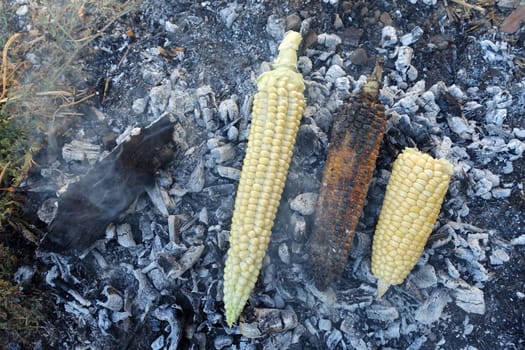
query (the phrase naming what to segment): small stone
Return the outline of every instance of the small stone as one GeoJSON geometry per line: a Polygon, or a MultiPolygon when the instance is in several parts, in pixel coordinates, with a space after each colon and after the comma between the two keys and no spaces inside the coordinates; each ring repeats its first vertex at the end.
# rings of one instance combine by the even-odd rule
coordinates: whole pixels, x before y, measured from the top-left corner
{"type": "Polygon", "coordinates": [[[291,209],[305,216],[312,215],[314,212],[317,199],[318,196],[317,193],[310,192],[306,192],[301,194],[297,196],[291,201],[290,205],[291,209]]]}
{"type": "Polygon", "coordinates": [[[348,77],[344,76],[344,77],[337,78],[335,83],[335,87],[341,98],[346,98],[350,96],[350,93],[351,83],[348,77]]]}
{"type": "Polygon", "coordinates": [[[132,105],[132,109],[135,114],[139,114],[143,113],[146,107],[146,102],[144,98],[139,98],[135,100],[134,101],[132,105]]]}
{"type": "Polygon", "coordinates": [[[342,29],[344,26],[344,24],[340,16],[336,13],[334,21],[334,28],[337,29],[342,29]]]}
{"type": "Polygon", "coordinates": [[[301,26],[301,19],[299,15],[295,13],[292,14],[286,17],[286,31],[292,30],[295,31],[299,31],[301,26]]]}
{"type": "Polygon", "coordinates": [[[16,14],[18,16],[24,16],[28,13],[29,9],[30,8],[26,5],[22,5],[17,9],[16,14]]]}
{"type": "Polygon", "coordinates": [[[27,53],[25,57],[32,65],[36,65],[40,64],[40,60],[39,56],[38,56],[33,53],[27,53]]]}
{"type": "Polygon", "coordinates": [[[357,49],[351,52],[349,56],[349,59],[353,64],[358,65],[362,65],[367,63],[368,58],[366,50],[362,48],[357,48],[357,49]]]}
{"type": "Polygon", "coordinates": [[[338,45],[340,45],[342,42],[341,38],[337,35],[335,34],[331,34],[323,33],[319,35],[318,34],[317,41],[318,43],[323,45],[328,49],[332,51],[335,51],[338,45]]]}
{"type": "Polygon", "coordinates": [[[379,20],[386,26],[391,26],[393,22],[393,21],[389,13],[387,12],[382,12],[380,15],[379,20]]]}
{"type": "Polygon", "coordinates": [[[457,269],[447,257],[445,260],[447,267],[447,271],[450,277],[451,277],[454,279],[458,279],[460,276],[460,274],[458,270],[457,269]]]}
{"type": "Polygon", "coordinates": [[[311,48],[317,41],[318,39],[317,33],[315,31],[311,30],[309,30],[305,36],[303,40],[304,45],[305,49],[311,48]]]}
{"type": "Polygon", "coordinates": [[[168,218],[168,233],[170,242],[174,242],[175,243],[179,242],[179,226],[178,228],[179,222],[177,216],[173,215],[169,215],[168,218]]]}
{"type": "Polygon", "coordinates": [[[475,101],[469,101],[467,102],[466,102],[463,109],[468,112],[477,110],[478,109],[483,107],[483,106],[475,101]]]}

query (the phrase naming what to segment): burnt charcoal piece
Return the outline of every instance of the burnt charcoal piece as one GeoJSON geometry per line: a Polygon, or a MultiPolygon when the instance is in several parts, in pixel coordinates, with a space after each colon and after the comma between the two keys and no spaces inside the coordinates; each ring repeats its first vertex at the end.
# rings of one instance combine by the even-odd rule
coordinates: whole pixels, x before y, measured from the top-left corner
{"type": "Polygon", "coordinates": [[[64,252],[79,251],[88,247],[97,240],[104,237],[106,226],[117,218],[140,194],[144,192],[146,187],[154,184],[154,174],[161,167],[174,158],[177,147],[172,137],[174,124],[168,117],[164,117],[116,147],[110,154],[99,162],[79,181],[70,185],[67,191],[59,198],[57,215],[49,226],[49,231],[40,244],[40,249],[58,252],[64,252]]]}

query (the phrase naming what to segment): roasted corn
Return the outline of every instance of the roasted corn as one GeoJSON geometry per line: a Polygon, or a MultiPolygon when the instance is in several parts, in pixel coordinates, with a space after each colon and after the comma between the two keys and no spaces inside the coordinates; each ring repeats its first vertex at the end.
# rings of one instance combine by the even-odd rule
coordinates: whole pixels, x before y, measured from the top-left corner
{"type": "Polygon", "coordinates": [[[346,263],[357,223],[361,214],[370,182],[372,178],[379,149],[383,138],[386,122],[383,106],[378,102],[378,92],[382,74],[382,60],[379,60],[377,65],[361,92],[342,107],[332,129],[331,138],[318,201],[311,240],[312,269],[314,278],[318,287],[324,289],[340,275],[346,263]]]}

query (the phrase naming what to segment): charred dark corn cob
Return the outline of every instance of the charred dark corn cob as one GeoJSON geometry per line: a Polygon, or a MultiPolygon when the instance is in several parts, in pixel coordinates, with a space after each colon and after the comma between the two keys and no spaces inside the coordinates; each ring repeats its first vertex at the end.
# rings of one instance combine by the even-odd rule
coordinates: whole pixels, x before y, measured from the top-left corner
{"type": "Polygon", "coordinates": [[[394,163],[392,173],[388,183],[384,201],[382,205],[380,216],[375,230],[372,253],[372,272],[378,279],[378,299],[384,294],[390,285],[402,283],[417,262],[423,251],[425,245],[437,219],[453,172],[453,165],[445,159],[436,159],[413,148],[407,148],[399,156],[394,163]]]}
{"type": "Polygon", "coordinates": [[[311,239],[311,248],[313,275],[318,287],[324,289],[338,277],[344,268],[358,221],[363,207],[370,182],[372,178],[376,160],[383,137],[386,123],[383,106],[378,103],[378,92],[382,74],[382,60],[379,60],[372,74],[359,95],[353,97],[351,101],[343,106],[334,123],[318,201],[311,239]]]}
{"type": "Polygon", "coordinates": [[[258,90],[253,103],[251,128],[235,201],[230,234],[230,243],[224,273],[224,300],[227,323],[231,326],[238,318],[257,280],[269,241],[273,224],[280,200],[292,154],[297,132],[305,104],[303,92],[304,86],[302,75],[296,72],[297,58],[296,52],[302,39],[298,32],[288,32],[279,47],[279,55],[273,65],[274,69],[261,75],[257,80],[258,90]]]}

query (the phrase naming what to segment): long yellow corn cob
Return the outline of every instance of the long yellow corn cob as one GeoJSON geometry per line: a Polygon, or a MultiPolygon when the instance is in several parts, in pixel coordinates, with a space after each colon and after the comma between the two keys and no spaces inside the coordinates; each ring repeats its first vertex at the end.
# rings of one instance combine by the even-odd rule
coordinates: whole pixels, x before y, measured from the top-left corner
{"type": "Polygon", "coordinates": [[[372,258],[372,272],[378,279],[378,299],[384,294],[390,285],[401,284],[408,275],[417,262],[423,251],[424,247],[436,221],[453,172],[453,165],[445,159],[436,159],[413,148],[407,148],[398,157],[394,163],[392,173],[388,183],[384,201],[374,235],[372,258]]]}
{"type": "Polygon", "coordinates": [[[296,72],[297,52],[301,39],[300,33],[288,31],[279,47],[279,54],[273,65],[274,69],[261,75],[257,80],[258,92],[254,97],[251,127],[246,153],[244,160],[235,202],[230,235],[230,243],[224,273],[224,300],[227,323],[231,326],[238,318],[256,282],[269,241],[273,224],[280,200],[292,154],[296,136],[305,103],[303,92],[304,86],[302,75],[296,72]]]}

